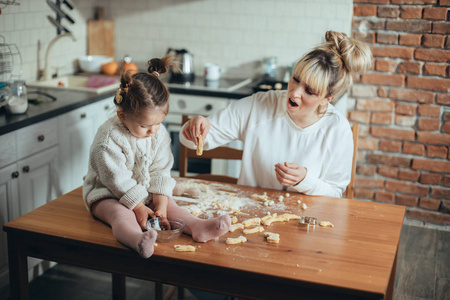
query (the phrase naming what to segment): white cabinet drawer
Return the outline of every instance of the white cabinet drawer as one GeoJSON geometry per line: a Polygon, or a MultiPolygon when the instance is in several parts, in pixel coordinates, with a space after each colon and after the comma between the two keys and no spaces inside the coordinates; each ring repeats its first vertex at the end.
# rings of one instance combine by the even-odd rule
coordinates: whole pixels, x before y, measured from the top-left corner
{"type": "Polygon", "coordinates": [[[17,145],[17,159],[21,159],[30,155],[57,144],[58,140],[57,127],[57,119],[53,118],[27,127],[25,127],[16,131],[17,145]]]}
{"type": "Polygon", "coordinates": [[[17,159],[17,157],[16,132],[11,132],[0,136],[0,168],[1,168],[15,162],[17,159]]]}
{"type": "Polygon", "coordinates": [[[188,114],[209,115],[214,113],[228,106],[230,101],[226,98],[211,97],[201,96],[183,95],[179,94],[171,94],[169,99],[170,103],[170,108],[169,113],[174,114],[188,114]]]}

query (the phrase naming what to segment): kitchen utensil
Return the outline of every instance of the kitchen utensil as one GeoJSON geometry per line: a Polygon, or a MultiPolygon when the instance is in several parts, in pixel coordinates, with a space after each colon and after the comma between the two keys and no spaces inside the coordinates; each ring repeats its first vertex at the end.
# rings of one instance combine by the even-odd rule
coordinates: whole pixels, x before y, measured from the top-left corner
{"type": "Polygon", "coordinates": [[[47,15],[48,20],[58,29],[62,32],[71,33],[67,28],[62,25],[61,24],[61,23],[56,20],[51,16],[47,15]]]}
{"type": "Polygon", "coordinates": [[[9,87],[11,92],[9,101],[6,105],[6,109],[8,113],[15,114],[20,114],[25,113],[28,107],[27,89],[26,88],[25,81],[19,80],[17,81],[13,81],[6,84],[10,86],[9,87]]]}
{"type": "Polygon", "coordinates": [[[109,62],[113,61],[113,58],[105,55],[86,55],[88,56],[83,56],[78,59],[79,60],[79,64],[82,71],[92,73],[99,73],[101,69],[101,65],[109,62]]]}
{"type": "Polygon", "coordinates": [[[221,71],[222,71],[220,67],[218,65],[211,63],[206,63],[204,68],[204,72],[205,80],[210,81],[216,81],[220,79],[221,71]]]}
{"type": "Polygon", "coordinates": [[[175,49],[169,48],[166,53],[173,55],[175,61],[181,69],[182,73],[178,73],[171,70],[171,81],[178,82],[190,82],[195,79],[193,59],[193,55],[189,53],[186,49],[175,49]]]}
{"type": "Polygon", "coordinates": [[[20,52],[18,48],[15,44],[9,44],[5,43],[5,38],[0,35],[0,80],[5,82],[14,79],[19,79],[22,73],[22,60],[20,52]]]}
{"type": "Polygon", "coordinates": [[[162,220],[159,218],[153,218],[147,221],[147,230],[156,230],[158,234],[157,237],[157,241],[162,242],[169,242],[174,240],[180,237],[185,227],[185,222],[180,219],[168,219],[162,220]]]}
{"type": "Polygon", "coordinates": [[[98,6],[96,14],[96,20],[88,20],[88,46],[87,55],[104,55],[112,57],[115,57],[114,40],[114,20],[103,20],[103,8],[99,7],[98,6]]]}
{"type": "Polygon", "coordinates": [[[71,24],[74,24],[75,22],[70,16],[63,11],[63,10],[50,0],[47,0],[47,4],[54,10],[56,14],[62,18],[66,18],[71,24]]]}

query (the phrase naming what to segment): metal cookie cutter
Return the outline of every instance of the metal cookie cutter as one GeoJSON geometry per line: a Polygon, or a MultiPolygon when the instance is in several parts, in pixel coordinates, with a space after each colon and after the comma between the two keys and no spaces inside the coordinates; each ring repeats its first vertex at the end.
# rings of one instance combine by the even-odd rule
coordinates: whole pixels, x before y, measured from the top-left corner
{"type": "Polygon", "coordinates": [[[305,228],[309,229],[309,225],[314,226],[317,224],[317,218],[312,217],[302,216],[298,223],[301,227],[305,227],[305,228]]]}

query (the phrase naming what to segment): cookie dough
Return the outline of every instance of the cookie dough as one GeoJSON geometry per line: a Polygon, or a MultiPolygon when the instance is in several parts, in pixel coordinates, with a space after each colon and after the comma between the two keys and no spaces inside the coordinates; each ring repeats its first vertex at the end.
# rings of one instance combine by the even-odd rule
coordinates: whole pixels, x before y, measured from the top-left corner
{"type": "Polygon", "coordinates": [[[280,239],[279,234],[270,232],[265,232],[264,235],[269,243],[279,243],[280,239]]]}
{"type": "Polygon", "coordinates": [[[242,222],[242,224],[243,224],[245,228],[253,226],[257,226],[261,224],[261,218],[257,217],[257,218],[248,219],[242,222]]]}
{"type": "Polygon", "coordinates": [[[241,223],[235,223],[237,224],[232,224],[229,231],[232,232],[233,232],[239,229],[244,229],[244,225],[241,223]]]}
{"type": "Polygon", "coordinates": [[[230,244],[228,245],[235,244],[243,243],[247,242],[247,241],[246,237],[242,236],[240,236],[236,238],[227,238],[226,240],[226,244],[230,244]]]}
{"type": "Polygon", "coordinates": [[[200,156],[203,154],[203,139],[201,134],[199,134],[198,139],[198,144],[196,152],[197,155],[200,156]]]}
{"type": "Polygon", "coordinates": [[[270,216],[264,217],[261,223],[264,225],[268,226],[270,225],[274,222],[279,222],[288,221],[294,219],[300,219],[301,217],[297,215],[293,214],[286,213],[278,216],[275,214],[272,216],[270,216]]]}
{"type": "Polygon", "coordinates": [[[175,251],[184,252],[192,252],[196,250],[197,249],[193,246],[189,245],[174,245],[175,251]]]}
{"type": "Polygon", "coordinates": [[[323,227],[327,227],[334,228],[334,224],[330,223],[332,222],[326,221],[320,221],[319,224],[319,226],[323,227]]]}
{"type": "Polygon", "coordinates": [[[256,226],[256,227],[249,229],[242,230],[245,235],[259,232],[263,232],[264,230],[265,229],[261,226],[256,226]]]}

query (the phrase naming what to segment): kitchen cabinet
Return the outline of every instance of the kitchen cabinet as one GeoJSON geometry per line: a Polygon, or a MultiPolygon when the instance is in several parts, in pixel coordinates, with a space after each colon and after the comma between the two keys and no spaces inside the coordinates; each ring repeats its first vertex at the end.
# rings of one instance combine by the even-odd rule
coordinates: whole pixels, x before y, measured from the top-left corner
{"type": "Polygon", "coordinates": [[[64,194],[82,185],[83,179],[87,172],[90,147],[93,141],[98,128],[111,115],[114,105],[112,96],[100,101],[80,108],[62,115],[58,117],[59,137],[60,169],[60,180],[63,194],[64,194]]]}

